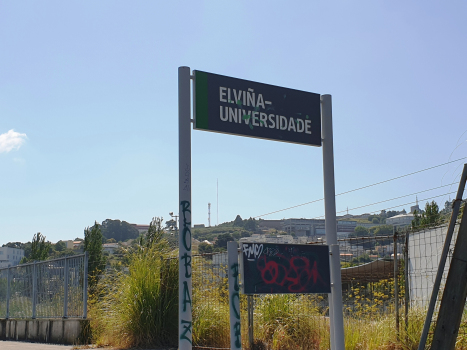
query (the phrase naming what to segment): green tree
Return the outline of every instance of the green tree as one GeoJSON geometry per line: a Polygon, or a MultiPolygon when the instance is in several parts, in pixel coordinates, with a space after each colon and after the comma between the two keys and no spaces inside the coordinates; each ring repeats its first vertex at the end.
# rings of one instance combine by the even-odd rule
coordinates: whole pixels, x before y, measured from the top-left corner
{"type": "Polygon", "coordinates": [[[242,239],[244,237],[251,237],[251,233],[247,231],[241,231],[241,235],[242,239]]]}
{"type": "Polygon", "coordinates": [[[38,261],[45,260],[48,258],[49,254],[49,249],[51,245],[51,243],[45,241],[46,237],[44,236],[39,232],[33,236],[33,238],[31,244],[31,251],[29,256],[28,261],[38,261]]]}
{"type": "Polygon", "coordinates": [[[421,216],[416,209],[413,214],[414,215],[414,219],[412,221],[411,226],[412,224],[412,229],[416,229],[420,226],[421,222],[421,216]]]}
{"type": "Polygon", "coordinates": [[[427,226],[431,226],[439,224],[441,220],[440,221],[441,217],[439,212],[439,208],[436,202],[432,201],[431,203],[427,202],[425,206],[425,213],[422,214],[422,225],[427,226]]]}
{"type": "Polygon", "coordinates": [[[432,201],[431,203],[427,202],[425,206],[425,211],[421,213],[421,215],[418,214],[417,211],[414,211],[414,218],[412,222],[412,228],[414,229],[426,227],[435,226],[442,222],[441,214],[438,206],[436,202],[432,201]]]}
{"type": "Polygon", "coordinates": [[[150,223],[148,231],[146,235],[146,245],[147,247],[152,246],[155,242],[160,242],[163,236],[164,232],[162,225],[163,219],[158,217],[153,217],[150,223]]]}
{"type": "Polygon", "coordinates": [[[233,226],[243,227],[243,221],[240,215],[237,215],[233,223],[233,226]]]}
{"type": "Polygon", "coordinates": [[[54,247],[57,252],[61,252],[65,250],[66,249],[66,245],[65,242],[64,242],[60,240],[61,241],[58,241],[55,245],[55,247],[54,247]]]}
{"type": "Polygon", "coordinates": [[[353,233],[349,234],[349,237],[366,237],[370,235],[369,230],[366,228],[362,226],[357,226],[354,231],[353,233]]]}
{"type": "Polygon", "coordinates": [[[56,258],[58,258],[63,257],[76,255],[76,252],[74,250],[70,249],[65,249],[65,250],[58,252],[60,251],[56,251],[53,257],[56,258]]]}
{"type": "Polygon", "coordinates": [[[166,221],[166,229],[168,229],[170,231],[175,231],[177,228],[177,223],[175,219],[171,219],[171,220],[166,221]]]}
{"type": "Polygon", "coordinates": [[[234,232],[231,234],[232,236],[235,240],[239,240],[241,237],[241,233],[239,232],[234,232]]]}
{"type": "Polygon", "coordinates": [[[198,245],[198,252],[201,254],[213,253],[213,249],[212,245],[203,242],[198,245]]]}
{"type": "Polygon", "coordinates": [[[232,241],[234,241],[234,239],[230,233],[224,233],[226,234],[221,234],[218,236],[216,241],[214,245],[215,245],[215,247],[226,249],[227,247],[227,242],[232,241]]]}
{"type": "Polygon", "coordinates": [[[385,236],[392,235],[394,230],[392,225],[382,225],[384,226],[379,226],[375,229],[374,234],[376,236],[385,236]]]}
{"type": "Polygon", "coordinates": [[[118,242],[122,241],[126,241],[129,239],[135,239],[139,236],[139,232],[136,227],[132,225],[125,221],[107,219],[102,222],[101,232],[103,236],[107,239],[114,238],[118,242]]]}
{"type": "Polygon", "coordinates": [[[19,242],[9,242],[7,243],[2,245],[2,247],[7,247],[20,249],[24,249],[24,245],[26,244],[19,242]]]}
{"type": "Polygon", "coordinates": [[[91,294],[95,291],[99,278],[102,274],[105,268],[106,260],[104,256],[103,248],[102,244],[104,238],[98,223],[96,222],[91,228],[87,227],[84,232],[84,251],[88,253],[88,281],[89,287],[91,294]]]}
{"type": "Polygon", "coordinates": [[[244,228],[249,231],[255,232],[257,228],[257,221],[253,218],[250,217],[248,220],[244,220],[243,225],[244,228]]]}

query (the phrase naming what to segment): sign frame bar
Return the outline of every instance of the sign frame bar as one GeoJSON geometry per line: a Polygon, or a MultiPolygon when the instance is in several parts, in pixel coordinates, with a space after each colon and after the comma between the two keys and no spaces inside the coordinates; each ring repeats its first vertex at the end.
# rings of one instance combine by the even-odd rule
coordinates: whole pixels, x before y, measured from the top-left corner
{"type": "MultiPolygon", "coordinates": [[[[189,67],[183,66],[178,68],[179,135],[179,350],[192,350],[192,291],[191,220],[191,122],[191,73],[189,67]]],[[[331,337],[331,350],[345,350],[344,334],[342,290],[339,249],[337,237],[333,145],[332,116],[332,100],[331,95],[321,95],[321,136],[322,140],[325,211],[325,226],[327,243],[330,247],[331,291],[331,297],[329,301],[330,309],[331,337]]]]}
{"type": "Polygon", "coordinates": [[[337,237],[337,226],[336,213],[335,190],[334,168],[333,145],[332,110],[332,98],[330,94],[321,95],[321,126],[323,161],[324,203],[325,201],[325,225],[326,241],[330,248],[331,296],[330,302],[331,346],[331,350],[345,350],[344,332],[342,290],[339,247],[337,237]]]}

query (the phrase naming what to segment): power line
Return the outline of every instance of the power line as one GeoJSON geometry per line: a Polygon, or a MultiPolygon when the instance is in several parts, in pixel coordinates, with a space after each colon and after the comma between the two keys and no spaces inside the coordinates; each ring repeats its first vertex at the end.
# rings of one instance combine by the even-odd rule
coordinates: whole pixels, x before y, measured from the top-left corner
{"type": "MultiPolygon", "coordinates": [[[[378,210],[373,211],[370,213],[375,213],[382,210],[387,210],[403,206],[412,204],[414,202],[408,202],[410,203],[401,204],[386,208],[378,210]]],[[[450,192],[435,196],[423,199],[419,200],[421,201],[424,201],[440,197],[450,194],[457,193],[457,191],[453,191],[451,192],[450,192]]],[[[321,215],[313,218],[311,219],[317,219],[325,217],[325,215],[321,215]]],[[[341,211],[335,213],[338,213],[344,212],[347,210],[343,210],[341,211]]],[[[377,203],[372,203],[374,204],[365,205],[368,206],[373,205],[377,203]]],[[[354,208],[352,209],[356,209],[358,208],[354,208]]],[[[362,207],[357,207],[360,208],[362,207]]]]}
{"type": "MultiPolygon", "coordinates": [[[[434,166],[407,174],[379,182],[351,190],[336,194],[336,197],[342,195],[346,194],[371,187],[409,176],[429,170],[449,164],[455,162],[462,160],[467,158],[467,157],[463,157],[458,159],[434,166]]],[[[324,200],[324,197],[319,199],[315,200],[282,209],[271,212],[253,217],[254,218],[258,218],[269,215],[288,210],[302,206],[310,204],[324,200]]]]}
{"type": "Polygon", "coordinates": [[[433,190],[449,186],[456,183],[451,183],[453,184],[449,184],[433,188],[410,194],[397,197],[390,199],[377,202],[370,204],[365,205],[353,208],[340,211],[336,212],[337,213],[346,212],[344,211],[350,210],[354,210],[374,205],[379,204],[390,201],[398,199],[415,195],[433,190]]]}

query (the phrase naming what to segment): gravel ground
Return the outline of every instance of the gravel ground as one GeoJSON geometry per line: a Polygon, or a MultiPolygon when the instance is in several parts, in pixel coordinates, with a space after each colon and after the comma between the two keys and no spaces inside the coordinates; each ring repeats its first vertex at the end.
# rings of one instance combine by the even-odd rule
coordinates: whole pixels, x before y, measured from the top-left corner
{"type": "Polygon", "coordinates": [[[57,345],[37,343],[22,342],[16,341],[0,341],[0,349],[3,350],[69,350],[73,349],[73,346],[57,345]]]}
{"type": "MultiPolygon", "coordinates": [[[[14,341],[0,341],[0,349],[3,350],[71,350],[98,349],[91,346],[81,346],[61,345],[49,344],[37,343],[14,341]]],[[[159,348],[154,350],[177,350],[174,348],[159,348]]],[[[110,348],[99,348],[105,350],[113,350],[110,348]]],[[[151,350],[150,348],[145,350],[151,350]]]]}

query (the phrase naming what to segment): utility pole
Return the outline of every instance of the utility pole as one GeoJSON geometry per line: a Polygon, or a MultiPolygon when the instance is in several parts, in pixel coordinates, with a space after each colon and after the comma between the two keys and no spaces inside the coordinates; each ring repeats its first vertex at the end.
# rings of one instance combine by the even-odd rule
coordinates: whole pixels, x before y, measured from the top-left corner
{"type": "MultiPolygon", "coordinates": [[[[431,350],[454,350],[467,296],[467,210],[464,208],[452,259],[441,302],[432,343],[431,350]]],[[[464,168],[463,180],[465,185],[467,171],[467,164],[464,168]]],[[[456,201],[461,201],[457,198],[456,201]]]]}
{"type": "MultiPolygon", "coordinates": [[[[426,343],[430,326],[436,303],[447,258],[453,234],[461,204],[467,178],[467,164],[464,164],[463,172],[460,180],[456,198],[453,202],[452,207],[453,209],[445,240],[438,267],[437,275],[436,275],[424,325],[419,343],[418,350],[424,350],[426,343]]],[[[465,277],[464,275],[456,277],[460,279],[465,277]]],[[[458,241],[461,234],[460,229],[458,235],[458,241]]],[[[446,283],[445,291],[449,290],[446,283]]],[[[458,243],[456,242],[455,252],[457,249],[458,243]]],[[[449,278],[450,272],[448,278],[449,278]]]]}
{"type": "Polygon", "coordinates": [[[211,207],[211,203],[208,203],[208,227],[211,227],[211,212],[210,214],[211,207]]]}

